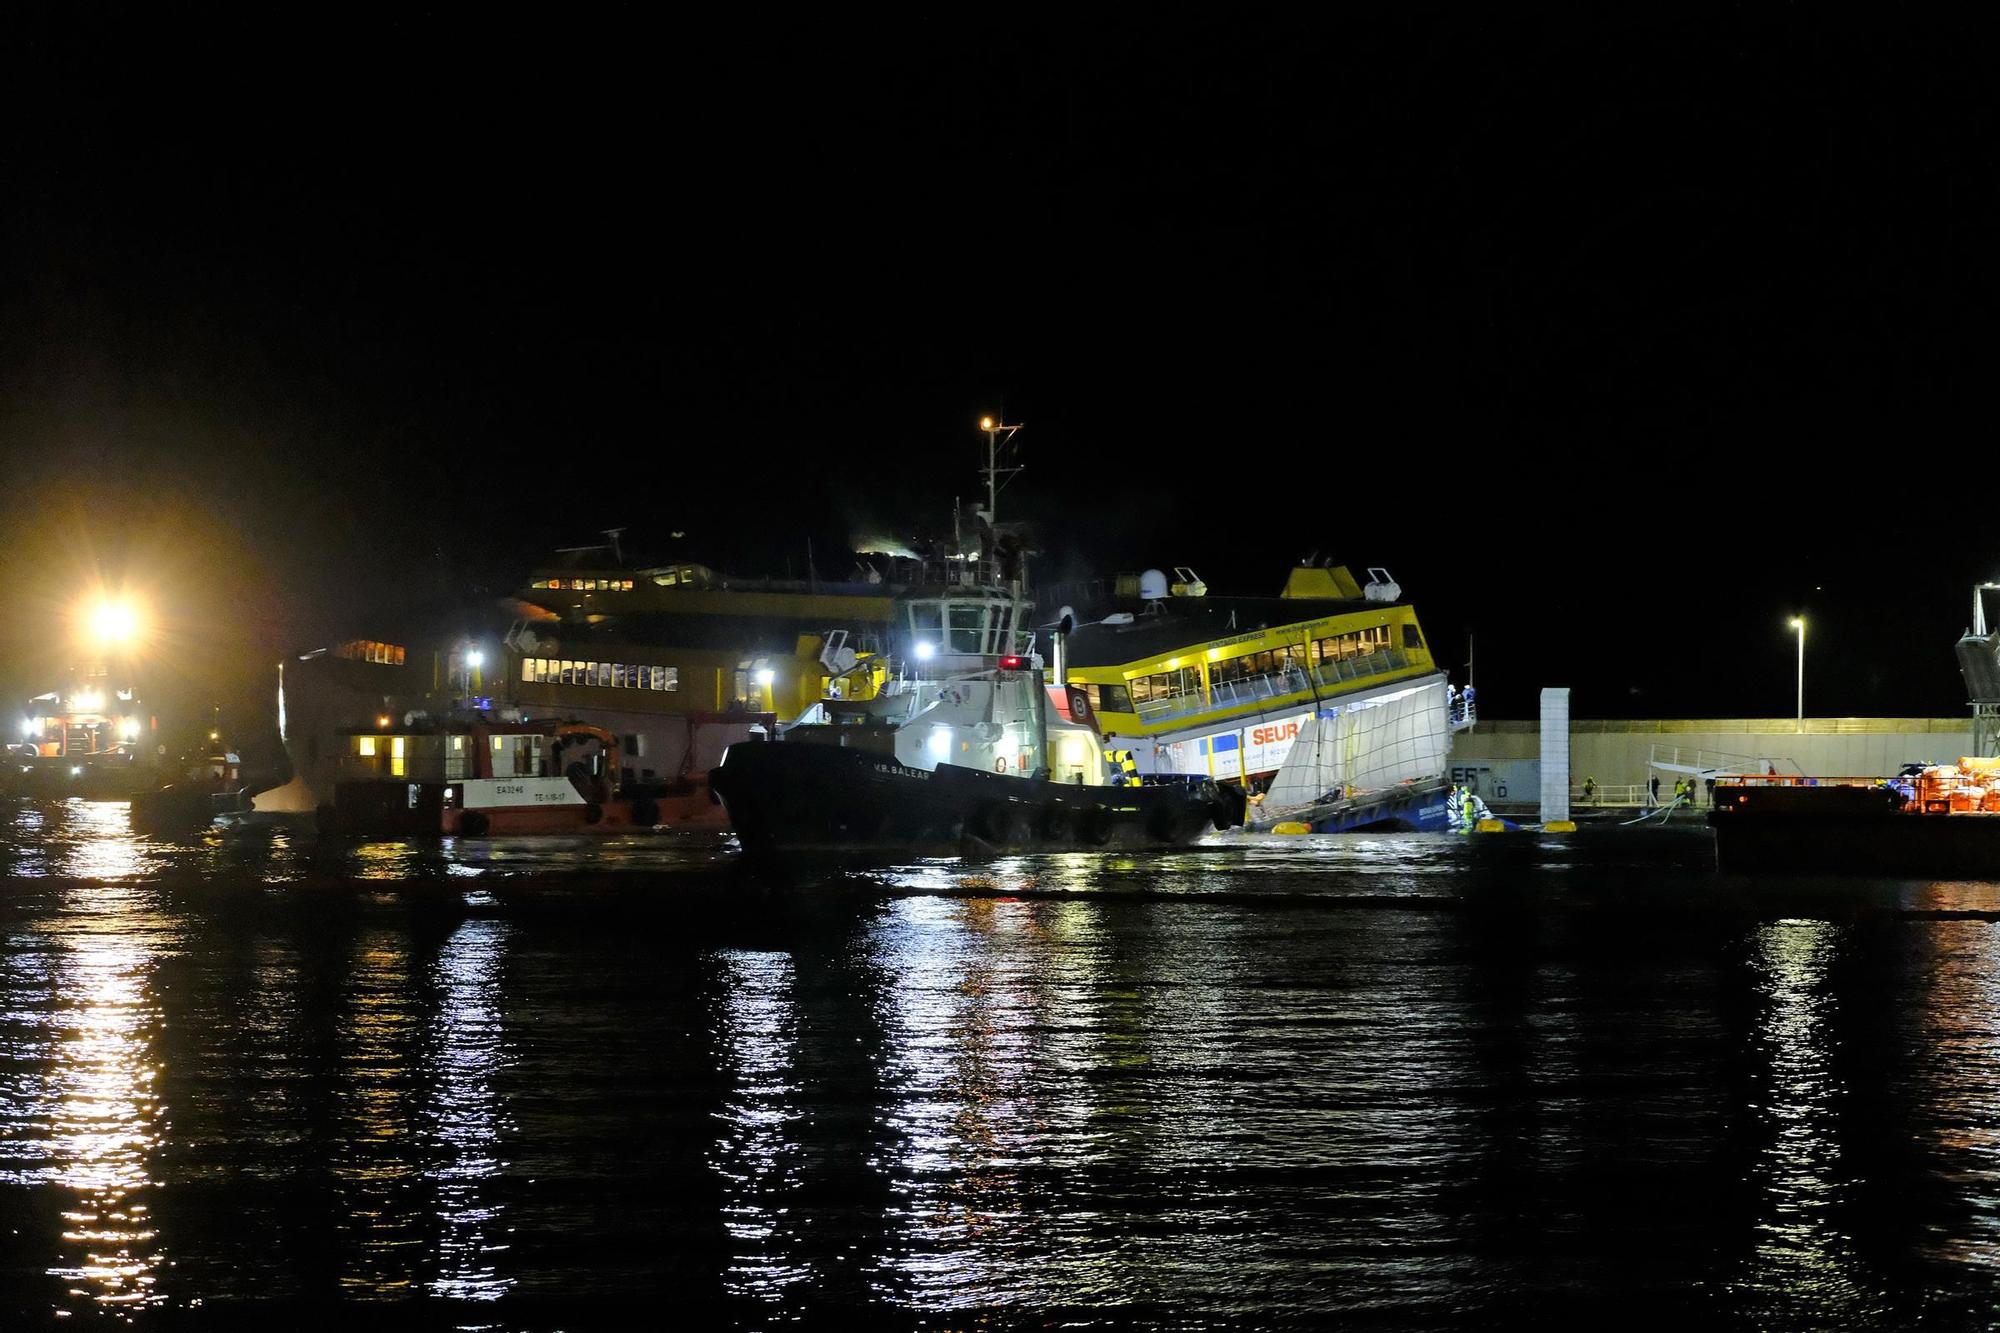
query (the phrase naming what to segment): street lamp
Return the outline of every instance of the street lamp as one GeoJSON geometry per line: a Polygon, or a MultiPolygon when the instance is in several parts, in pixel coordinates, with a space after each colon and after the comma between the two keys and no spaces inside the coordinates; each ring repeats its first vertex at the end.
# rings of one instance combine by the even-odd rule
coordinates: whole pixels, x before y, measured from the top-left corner
{"type": "Polygon", "coordinates": [[[1790,627],[1797,631],[1798,639],[1797,704],[1797,717],[1796,728],[1799,733],[1803,733],[1803,695],[1804,671],[1805,619],[1795,616],[1789,621],[1790,627]]]}

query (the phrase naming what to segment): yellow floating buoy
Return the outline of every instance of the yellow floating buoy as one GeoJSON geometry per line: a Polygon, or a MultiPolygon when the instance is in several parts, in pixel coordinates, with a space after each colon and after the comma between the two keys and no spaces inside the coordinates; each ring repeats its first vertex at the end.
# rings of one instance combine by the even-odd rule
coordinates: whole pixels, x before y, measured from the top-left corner
{"type": "Polygon", "coordinates": [[[1506,828],[1505,821],[1495,818],[1486,818],[1478,821],[1475,827],[1477,832],[1486,833],[1504,832],[1506,828]]]}
{"type": "Polygon", "coordinates": [[[1576,826],[1573,821],[1565,820],[1546,822],[1542,828],[1542,832],[1563,833],[1576,832],[1576,826]]]}
{"type": "Polygon", "coordinates": [[[1274,825],[1271,830],[1274,834],[1285,835],[1296,835],[1309,834],[1311,829],[1309,824],[1297,821],[1284,821],[1274,825]]]}

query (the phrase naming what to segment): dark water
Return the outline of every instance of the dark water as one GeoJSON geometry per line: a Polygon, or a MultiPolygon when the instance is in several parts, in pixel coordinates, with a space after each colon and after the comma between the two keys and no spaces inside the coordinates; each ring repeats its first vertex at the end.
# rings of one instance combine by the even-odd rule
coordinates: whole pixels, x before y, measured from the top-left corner
{"type": "Polygon", "coordinates": [[[1692,1318],[1742,1328],[1989,1326],[2000,1305],[2000,891],[1989,885],[1734,882],[1711,874],[1705,833],[1287,839],[1147,858],[1049,857],[971,868],[942,862],[774,887],[741,878],[718,852],[663,839],[322,850],[282,833],[164,845],[130,835],[121,805],[0,806],[0,1327],[102,1321],[557,1328],[677,1326],[1478,1327],[1497,1321],[1692,1318]]]}

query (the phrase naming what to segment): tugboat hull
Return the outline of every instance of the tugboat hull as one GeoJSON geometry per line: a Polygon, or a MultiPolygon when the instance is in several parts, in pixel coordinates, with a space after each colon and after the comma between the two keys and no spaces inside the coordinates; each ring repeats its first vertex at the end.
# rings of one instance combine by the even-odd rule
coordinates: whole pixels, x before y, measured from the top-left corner
{"type": "Polygon", "coordinates": [[[1918,813],[1905,810],[1901,794],[1882,788],[1825,786],[1722,789],[1709,819],[1715,834],[1718,865],[1721,871],[1848,875],[1906,879],[1959,879],[2000,880],[2000,813],[1918,813]]]}
{"type": "Polygon", "coordinates": [[[1206,781],[1173,781],[1135,787],[1068,785],[944,764],[930,771],[905,767],[886,755],[863,749],[796,741],[743,743],[730,746],[710,780],[748,854],[797,851],[930,851],[939,853],[1129,849],[1170,847],[1191,843],[1208,830],[1242,823],[1241,795],[1206,781]]]}

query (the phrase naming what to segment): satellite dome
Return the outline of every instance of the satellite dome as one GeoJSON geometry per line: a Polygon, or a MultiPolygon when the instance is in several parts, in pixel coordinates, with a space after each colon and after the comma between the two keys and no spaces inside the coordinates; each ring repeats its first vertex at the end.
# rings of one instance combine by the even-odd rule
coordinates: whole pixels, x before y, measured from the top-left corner
{"type": "Polygon", "coordinates": [[[1169,596],[1169,586],[1167,576],[1161,569],[1147,569],[1140,575],[1139,590],[1141,599],[1147,601],[1163,600],[1169,596]]]}

